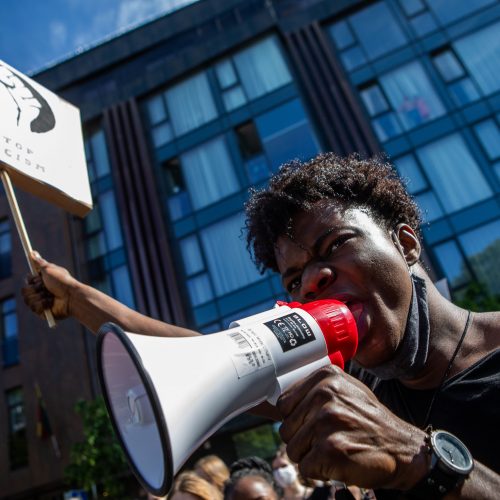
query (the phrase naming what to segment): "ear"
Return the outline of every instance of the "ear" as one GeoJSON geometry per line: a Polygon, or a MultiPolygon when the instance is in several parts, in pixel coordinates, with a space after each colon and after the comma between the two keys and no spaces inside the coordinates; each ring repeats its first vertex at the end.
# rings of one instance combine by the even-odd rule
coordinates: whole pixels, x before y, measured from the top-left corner
{"type": "Polygon", "coordinates": [[[401,251],[408,265],[411,266],[419,261],[421,253],[421,247],[420,242],[413,228],[404,223],[400,223],[394,230],[392,233],[392,237],[395,244],[401,251]]]}

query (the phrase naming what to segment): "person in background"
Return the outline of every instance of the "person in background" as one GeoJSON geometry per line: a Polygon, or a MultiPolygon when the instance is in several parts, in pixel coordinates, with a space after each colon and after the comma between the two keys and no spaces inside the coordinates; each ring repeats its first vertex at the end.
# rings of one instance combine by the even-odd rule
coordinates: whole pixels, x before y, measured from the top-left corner
{"type": "Polygon", "coordinates": [[[225,485],[224,490],[224,500],[283,500],[283,490],[274,480],[271,467],[266,461],[256,456],[252,456],[238,460],[231,465],[230,470],[230,476],[225,485]]]}
{"type": "Polygon", "coordinates": [[[224,484],[229,477],[229,470],[225,463],[216,455],[209,455],[199,459],[194,465],[194,471],[201,477],[212,484],[222,493],[224,488],[224,484]]]}
{"type": "Polygon", "coordinates": [[[284,500],[301,500],[309,498],[312,493],[313,488],[307,486],[302,483],[299,476],[297,465],[291,461],[286,453],[286,445],[281,445],[277,451],[271,463],[274,478],[279,486],[283,488],[284,494],[283,496],[284,500]]]}
{"type": "Polygon", "coordinates": [[[173,487],[168,496],[168,500],[222,500],[222,494],[218,489],[193,471],[186,471],[179,474],[177,478],[175,479],[173,487]]]}

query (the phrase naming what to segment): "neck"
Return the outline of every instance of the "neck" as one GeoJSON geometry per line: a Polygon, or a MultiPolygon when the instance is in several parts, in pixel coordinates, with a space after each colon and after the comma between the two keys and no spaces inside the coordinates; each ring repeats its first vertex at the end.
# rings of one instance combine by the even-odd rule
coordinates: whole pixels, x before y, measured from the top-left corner
{"type": "MultiPolygon", "coordinates": [[[[440,383],[447,369],[451,359],[464,330],[467,318],[469,312],[454,305],[441,295],[426,275],[419,274],[426,282],[427,287],[430,329],[429,350],[427,361],[423,369],[413,379],[401,381],[405,386],[416,389],[427,389],[436,388],[440,383]]],[[[457,355],[453,363],[449,376],[462,370],[461,356],[457,355]]]]}

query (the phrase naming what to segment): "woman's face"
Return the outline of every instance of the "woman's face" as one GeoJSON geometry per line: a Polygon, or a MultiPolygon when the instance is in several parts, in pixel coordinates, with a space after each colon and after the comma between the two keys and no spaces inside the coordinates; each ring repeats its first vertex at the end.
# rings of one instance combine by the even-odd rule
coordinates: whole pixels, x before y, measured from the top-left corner
{"type": "Polygon", "coordinates": [[[238,480],[228,500],[278,500],[277,494],[271,484],[259,476],[246,476],[238,480]]]}
{"type": "MultiPolygon", "coordinates": [[[[344,302],[351,310],[358,326],[359,342],[355,358],[362,366],[373,367],[390,359],[398,346],[405,329],[412,291],[407,262],[403,254],[403,248],[396,243],[387,229],[381,227],[366,210],[355,208],[345,210],[337,205],[318,202],[312,211],[299,213],[293,220],[291,235],[283,235],[278,239],[275,252],[283,284],[293,299],[302,302],[329,298],[344,302]]],[[[404,244],[407,248],[413,244],[410,237],[404,244]]],[[[415,244],[419,250],[418,241],[414,238],[415,244]]]]}

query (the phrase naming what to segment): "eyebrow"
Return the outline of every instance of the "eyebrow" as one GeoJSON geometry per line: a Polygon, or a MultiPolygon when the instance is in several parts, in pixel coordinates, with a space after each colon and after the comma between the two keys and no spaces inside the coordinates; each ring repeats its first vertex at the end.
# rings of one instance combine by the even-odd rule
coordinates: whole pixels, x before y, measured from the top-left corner
{"type": "MultiPolygon", "coordinates": [[[[328,229],[317,238],[312,247],[312,253],[306,248],[302,245],[299,245],[301,248],[311,254],[316,254],[319,250],[327,237],[328,237],[333,231],[342,229],[335,226],[328,229]]],[[[282,282],[287,278],[292,275],[301,270],[301,268],[297,266],[294,266],[287,269],[282,275],[282,282]]],[[[293,242],[298,244],[292,236],[288,235],[293,242]]]]}

